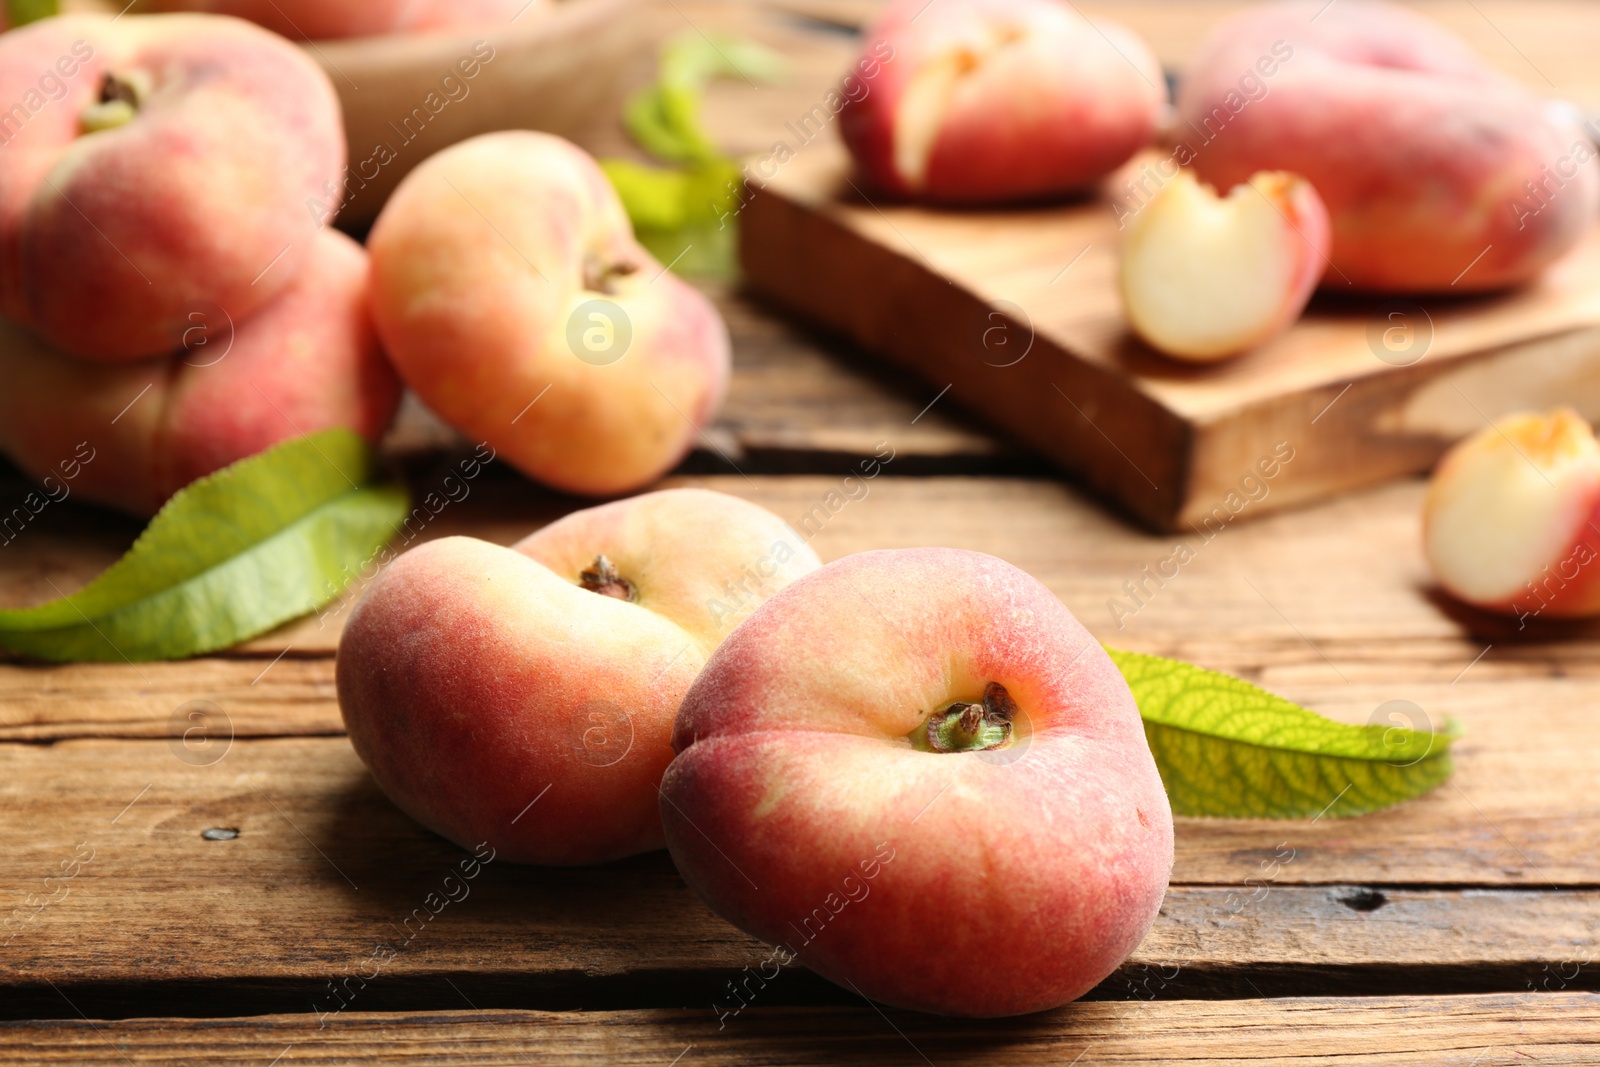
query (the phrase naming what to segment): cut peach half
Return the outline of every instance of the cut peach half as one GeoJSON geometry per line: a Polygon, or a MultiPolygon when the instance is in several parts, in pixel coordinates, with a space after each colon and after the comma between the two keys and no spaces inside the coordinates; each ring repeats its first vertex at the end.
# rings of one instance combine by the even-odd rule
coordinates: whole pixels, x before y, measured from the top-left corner
{"type": "Polygon", "coordinates": [[[1171,357],[1198,362],[1217,360],[1247,351],[1287,329],[1301,314],[1324,268],[1330,237],[1328,215],[1314,188],[1304,178],[1281,172],[1261,172],[1223,197],[1183,169],[1130,220],[1121,260],[1121,291],[1130,326],[1145,342],[1171,357]]]}
{"type": "Polygon", "coordinates": [[[1559,408],[1546,414],[1523,413],[1507,416],[1455,446],[1437,465],[1423,509],[1424,547],[1427,562],[1442,587],[1466,603],[1520,617],[1600,614],[1600,524],[1595,517],[1600,498],[1600,447],[1589,424],[1572,409],[1559,408]]]}

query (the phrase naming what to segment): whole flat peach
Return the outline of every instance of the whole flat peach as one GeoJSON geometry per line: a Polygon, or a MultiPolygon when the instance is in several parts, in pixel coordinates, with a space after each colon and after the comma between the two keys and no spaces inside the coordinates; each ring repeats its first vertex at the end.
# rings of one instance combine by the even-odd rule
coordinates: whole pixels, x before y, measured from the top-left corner
{"type": "Polygon", "coordinates": [[[870,186],[892,195],[948,203],[994,203],[1046,197],[1083,190],[1112,171],[1153,138],[1167,98],[1164,78],[1153,52],[1127,28],[1107,20],[1090,20],[1070,4],[1041,0],[892,0],[865,33],[862,54],[843,80],[840,132],[870,186]]]}
{"type": "Polygon", "coordinates": [[[1450,32],[1411,10],[1374,0],[1298,1],[1250,8],[1226,20],[1214,31],[1187,70],[1178,97],[1177,155],[1220,190],[1245,182],[1257,171],[1289,171],[1308,179],[1329,209],[1332,245],[1323,285],[1335,289],[1456,293],[1499,288],[1528,280],[1589,232],[1600,208],[1600,162],[1572,107],[1537,97],[1490,66],[1450,32]]]}
{"type": "Polygon", "coordinates": [[[663,779],[661,812],[671,853],[687,881],[725,918],[862,997],[919,1010],[971,1016],[1009,1015],[1054,1007],[1080,996],[1106,977],[1141,941],[1160,907],[1173,860],[1172,816],[1131,692],[1103,649],[1048,590],[1017,568],[982,553],[932,548],[869,552],[847,557],[795,582],[756,610],[713,655],[684,701],[672,736],[677,755],[663,779]]]}
{"type": "Polygon", "coordinates": [[[609,495],[644,487],[680,460],[715,413],[726,388],[730,362],[728,331],[705,296],[664,268],[637,243],[617,195],[591,157],[562,138],[526,130],[474,137],[428,159],[405,178],[383,210],[371,233],[376,321],[386,348],[404,380],[431,409],[474,439],[488,441],[507,461],[538,481],[576,494],[609,495]]]}
{"type": "Polygon", "coordinates": [[[819,564],[811,550],[777,516],[737,498],[705,490],[677,489],[647,494],[568,515],[509,549],[473,538],[450,537],[418,546],[388,564],[358,602],[341,637],[336,670],[339,699],[352,744],[388,796],[414,819],[467,848],[485,842],[514,862],[567,865],[600,862],[663,846],[656,788],[672,754],[668,739],[680,701],[713,648],[761,601],[819,564]]]}
{"type": "Polygon", "coordinates": [[[359,244],[331,229],[316,236],[308,260],[286,291],[249,320],[236,324],[219,311],[194,315],[185,334],[186,346],[158,359],[109,364],[75,358],[52,348],[17,325],[0,321],[0,434],[0,449],[33,478],[61,480],[61,464],[81,452],[95,457],[76,473],[68,489],[84,499],[150,515],[181,486],[282,441],[332,427],[350,427],[375,443],[391,421],[399,402],[400,383],[379,349],[368,306],[368,262],[359,244]]]}
{"type": "Polygon", "coordinates": [[[241,323],[287,288],[310,253],[321,221],[306,205],[335,189],[346,157],[339,103],[325,74],[305,54],[278,36],[239,20],[199,15],[129,16],[119,19],[83,16],[46,19],[0,37],[0,133],[0,313],[37,331],[51,344],[85,358],[126,359],[159,355],[178,347],[193,310],[214,305],[241,323]]]}

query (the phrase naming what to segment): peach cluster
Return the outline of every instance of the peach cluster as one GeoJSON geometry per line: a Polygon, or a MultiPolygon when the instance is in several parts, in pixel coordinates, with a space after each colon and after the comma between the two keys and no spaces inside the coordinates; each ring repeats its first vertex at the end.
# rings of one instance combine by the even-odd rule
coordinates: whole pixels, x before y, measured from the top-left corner
{"type": "Polygon", "coordinates": [[[923,1010],[982,1017],[1040,1010],[1078,997],[1103,979],[1140,943],[1159,909],[1174,857],[1171,811],[1128,686],[1103,649],[1044,586],[1005,562],[973,552],[933,549],[862,553],[823,567],[793,529],[757,506],[717,493],[679,488],[576,512],[508,548],[470,538],[450,537],[403,553],[366,590],[340,639],[337,694],[353,745],[387,795],[418,821],[467,848],[486,844],[516,862],[592,864],[667,845],[686,880],[724,917],[826,976],[878,1000],[923,1010]]]}
{"type": "MultiPolygon", "coordinates": [[[[1499,73],[1448,32],[1416,13],[1378,0],[1295,0],[1249,8],[1220,23],[1183,73],[1165,158],[1141,165],[1113,209],[1123,240],[1119,287],[1130,327],[1146,344],[1174,358],[1209,363],[1263,345],[1297,320],[1318,286],[1366,292],[1451,293],[1491,290],[1526,282],[1575,245],[1593,227],[1600,202],[1600,164],[1575,108],[1541,99],[1499,73]]],[[[840,130],[868,192],[947,205],[1001,204],[1090,190],[1155,139],[1168,105],[1163,75],[1149,48],[1125,29],[1050,0],[893,0],[867,32],[862,58],[848,77],[840,130]]]]}
{"type": "MultiPolygon", "coordinates": [[[[403,379],[428,407],[535,479],[568,492],[607,496],[644,487],[678,462],[717,411],[731,367],[727,331],[714,306],[640,247],[617,195],[592,157],[558,136],[522,131],[482,135],[434,155],[407,176],[374,223],[368,251],[329,229],[346,155],[338,102],[326,74],[284,38],[230,16],[194,14],[51,18],[0,37],[0,98],[18,101],[0,120],[0,373],[14,385],[0,398],[0,450],[39,479],[83,445],[101,458],[81,485],[84,498],[148,514],[187,482],[287,438],[344,425],[375,441],[394,416],[403,379]]],[[[445,4],[363,9],[376,20],[444,18],[445,4]]],[[[319,5],[330,18],[354,5],[319,5]]]]}
{"type": "Polygon", "coordinates": [[[283,39],[239,20],[203,15],[51,18],[0,36],[0,159],[0,431],[0,449],[34,477],[44,477],[85,443],[97,458],[76,484],[85,498],[148,515],[184,484],[280,441],[334,426],[350,427],[375,441],[399,404],[399,382],[383,358],[370,317],[368,256],[353,240],[322,228],[305,207],[344,166],[344,139],[337,99],[322,70],[283,39]]]}

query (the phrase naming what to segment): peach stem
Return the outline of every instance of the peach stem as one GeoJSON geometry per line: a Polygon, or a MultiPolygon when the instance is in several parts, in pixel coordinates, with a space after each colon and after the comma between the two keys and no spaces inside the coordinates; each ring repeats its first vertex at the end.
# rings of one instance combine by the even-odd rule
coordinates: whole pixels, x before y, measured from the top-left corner
{"type": "Polygon", "coordinates": [[[142,94],[138,86],[132,79],[122,77],[113,72],[108,72],[104,75],[100,95],[100,103],[107,103],[121,101],[137,109],[142,102],[142,94]]]}
{"type": "Polygon", "coordinates": [[[955,702],[930,716],[922,733],[923,744],[916,746],[936,752],[968,752],[1000,747],[1010,742],[1017,706],[1003,686],[996,682],[989,682],[981,702],[955,702]]]}
{"type": "Polygon", "coordinates": [[[125,75],[108,72],[103,77],[98,100],[86,108],[81,116],[81,126],[87,134],[118,128],[132,122],[150,91],[149,78],[138,71],[125,75]]]}
{"type": "Polygon", "coordinates": [[[614,564],[605,555],[597,555],[592,566],[580,573],[580,584],[584,589],[606,596],[631,602],[637,602],[637,590],[632,582],[622,577],[614,564]]]}
{"type": "Polygon", "coordinates": [[[638,264],[627,261],[607,262],[597,255],[591,255],[585,258],[583,276],[583,285],[586,290],[610,294],[615,294],[614,279],[631,275],[639,269],[638,264]]]}

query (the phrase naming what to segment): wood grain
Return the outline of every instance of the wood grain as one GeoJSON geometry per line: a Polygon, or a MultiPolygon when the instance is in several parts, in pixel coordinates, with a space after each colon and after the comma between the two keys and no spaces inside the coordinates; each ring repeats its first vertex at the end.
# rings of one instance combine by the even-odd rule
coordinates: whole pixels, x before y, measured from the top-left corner
{"type": "MultiPolygon", "coordinates": [[[[880,428],[895,457],[878,479],[845,483],[848,465],[829,476],[712,476],[669,479],[663,485],[699,485],[739,495],[766,507],[806,533],[825,561],[868,549],[938,544],[987,552],[1009,560],[1047,584],[1104,642],[1179,657],[1241,674],[1323,707],[1328,693],[1351,692],[1356,683],[1393,687],[1418,683],[1467,686],[1492,678],[1592,679],[1600,662],[1600,623],[1528,619],[1526,625],[1454,606],[1433,585],[1420,551],[1421,483],[1410,481],[1351,495],[1318,507],[1173,537],[1146,534],[1107,514],[1071,487],[1045,478],[898,477],[901,436],[887,423],[880,428]],[[1162,562],[1183,554],[1191,557],[1169,578],[1161,575],[1162,562]]],[[[131,521],[101,525],[104,514],[69,503],[44,512],[39,523],[0,551],[0,596],[8,607],[70,591],[111,561],[138,529],[131,521]]],[[[447,507],[423,529],[423,538],[461,532],[508,544],[583,503],[547,492],[492,467],[462,504],[447,507]]],[[[343,612],[336,604],[319,629],[316,616],[246,646],[240,654],[270,658],[290,644],[292,656],[332,653],[343,612]]],[[[418,497],[439,486],[449,457],[436,468],[413,471],[411,483],[418,497]]]]}
{"type": "Polygon", "coordinates": [[[334,690],[333,662],[324,649],[307,659],[291,653],[281,657],[234,657],[140,664],[54,664],[0,663],[0,741],[38,742],[78,737],[180,738],[195,725],[188,715],[193,703],[213,704],[226,718],[206,707],[203,712],[217,719],[217,733],[240,737],[333,735],[344,733],[334,690]]]}
{"type": "Polygon", "coordinates": [[[1600,1006],[1591,994],[1565,993],[1446,997],[1327,998],[1228,1002],[1182,1002],[1132,1005],[1082,1003],[1039,1015],[995,1021],[938,1020],[894,1011],[883,1015],[861,1008],[750,1008],[720,1027],[707,1013],[663,1011],[572,1013],[468,1010],[460,997],[454,1010],[409,1014],[344,1013],[322,1028],[307,1014],[212,1020],[144,1019],[98,1024],[76,1019],[61,1022],[0,1024],[0,1063],[187,1064],[220,1062],[341,1064],[377,1062],[412,1064],[497,1063],[666,1065],[676,1056],[692,1064],[941,1065],[1009,1063],[1162,1064],[1183,1067],[1236,1067],[1265,1063],[1312,1067],[1481,1067],[1524,1062],[1578,1066],[1595,1062],[1600,1006]]]}
{"type": "MultiPolygon", "coordinates": [[[[1358,685],[1311,703],[1337,718],[1365,723],[1394,699],[1399,715],[1455,719],[1467,735],[1455,745],[1456,777],[1422,799],[1359,819],[1316,822],[1180,819],[1175,880],[1236,884],[1259,874],[1257,868],[1282,842],[1297,850],[1298,860],[1277,877],[1288,883],[1364,880],[1396,884],[1468,884],[1534,886],[1600,884],[1600,861],[1590,844],[1600,835],[1600,776],[1590,758],[1600,743],[1592,712],[1598,693],[1594,681],[1498,681],[1471,684],[1358,685]]],[[[35,804],[25,793],[72,767],[92,789],[72,801],[87,810],[115,803],[88,774],[87,765],[103,758],[107,771],[130,774],[172,772],[187,737],[197,759],[232,741],[250,759],[267,758],[245,742],[252,737],[341,735],[331,659],[285,659],[272,667],[269,661],[206,661],[188,675],[165,664],[144,685],[120,668],[61,669],[65,683],[46,683],[30,696],[39,676],[8,666],[0,676],[4,740],[62,740],[50,748],[0,748],[0,767],[11,772],[19,806],[35,804]],[[109,747],[92,759],[62,739],[82,736],[150,739],[131,748],[109,747]],[[251,676],[270,666],[264,678],[251,687],[251,676]]],[[[365,780],[342,738],[304,749],[309,768],[355,783],[365,780]]],[[[339,793],[269,759],[272,774],[295,772],[275,787],[298,794],[322,816],[338,807],[339,793]]],[[[30,821],[9,823],[11,832],[26,837],[30,821]]]]}
{"type": "MultiPolygon", "coordinates": [[[[382,942],[401,949],[356,1007],[399,1009],[437,1005],[437,985],[447,975],[483,1003],[579,1007],[708,1003],[732,972],[762,959],[762,946],[711,915],[689,892],[661,853],[595,869],[538,869],[492,862],[427,925],[404,923],[467,854],[416,826],[382,797],[343,738],[245,739],[214,732],[212,747],[185,749],[175,740],[69,740],[47,745],[0,744],[0,836],[9,851],[2,903],[16,911],[0,936],[0,1002],[11,1017],[60,1013],[52,982],[94,1017],[159,1012],[203,986],[211,1006],[187,1005],[186,1014],[230,1014],[308,1004],[349,974],[382,942]],[[238,832],[224,841],[206,838],[207,830],[238,832]]],[[[1269,994],[1514,989],[1542,981],[1543,965],[1588,958],[1600,913],[1593,811],[1564,817],[1526,796],[1493,792],[1464,757],[1463,789],[1363,820],[1288,823],[1180,820],[1175,884],[1150,939],[1099,996],[1140,996],[1156,970],[1158,992],[1166,997],[1269,994]],[[1540,869],[1507,870],[1518,854],[1538,858],[1540,869]],[[1462,890],[1460,884],[1527,888],[1462,890]],[[1491,817],[1511,838],[1495,838],[1491,817]]],[[[838,997],[825,983],[798,974],[773,994],[799,1003],[838,997]]],[[[1570,776],[1550,796],[1569,797],[1570,776]]]]}
{"type": "Polygon", "coordinates": [[[980,474],[1043,470],[1043,465],[1023,450],[999,438],[957,404],[941,399],[915,374],[888,366],[844,340],[782,318],[750,292],[703,280],[697,283],[711,294],[728,325],[734,346],[734,369],[727,401],[711,432],[726,454],[748,472],[811,473],[848,470],[857,459],[874,455],[881,444],[892,441],[903,473],[980,474]]]}
{"type": "MultiPolygon", "coordinates": [[[[1600,884],[1600,863],[1589,844],[1600,831],[1600,801],[1595,800],[1594,773],[1583,766],[1593,730],[1582,730],[1583,707],[1575,705],[1562,718],[1500,711],[1460,715],[1470,739],[1459,743],[1456,779],[1433,793],[1394,809],[1357,819],[1310,822],[1182,819],[1173,878],[1180,883],[1238,884],[1261,875],[1260,864],[1286,845],[1298,858],[1277,872],[1275,880],[1287,884],[1365,881],[1398,884],[1565,886],[1600,884]],[[1560,748],[1577,754],[1530,769],[1528,748],[1562,737],[1560,748]]],[[[2,786],[15,808],[2,817],[9,832],[24,840],[38,835],[37,825],[95,827],[95,812],[108,807],[107,820],[146,785],[173,804],[186,788],[204,789],[218,805],[250,796],[226,791],[235,774],[260,773],[257,785],[292,797],[312,818],[333,826],[348,795],[357,793],[374,802],[367,814],[393,814],[377,795],[342,737],[251,740],[229,727],[231,712],[223,705],[193,723],[203,731],[185,736],[163,722],[167,735],[158,739],[59,741],[47,747],[17,744],[0,750],[10,780],[2,786]],[[72,808],[41,809],[43,798],[72,808]],[[218,760],[197,769],[184,761],[218,760]]],[[[46,847],[70,850],[71,840],[46,847]]],[[[32,846],[18,845],[16,855],[28,854],[32,846]]]]}

